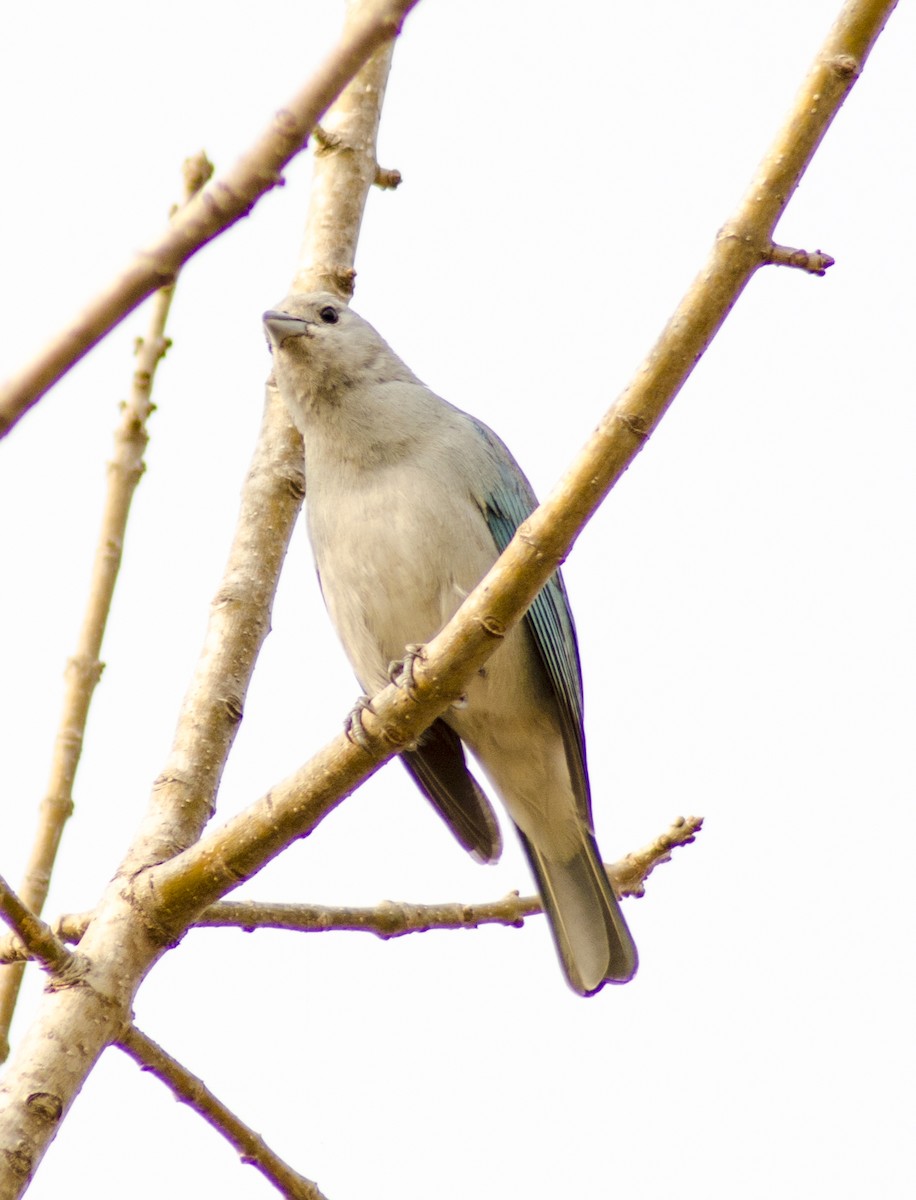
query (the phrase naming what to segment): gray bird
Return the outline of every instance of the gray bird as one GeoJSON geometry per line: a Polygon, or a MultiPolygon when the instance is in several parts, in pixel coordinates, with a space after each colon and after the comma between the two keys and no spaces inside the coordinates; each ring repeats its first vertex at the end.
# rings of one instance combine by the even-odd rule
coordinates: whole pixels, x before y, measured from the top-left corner
{"type": "MultiPolygon", "coordinates": [[[[373,327],[331,294],[292,295],[264,316],[279,389],[304,440],[308,527],[324,601],[361,686],[370,696],[388,684],[390,666],[411,644],[426,642],[440,630],[487,571],[537,503],[532,488],[506,447],[486,425],[434,395],[398,358],[373,327]]],[[[466,694],[400,756],[408,771],[466,849],[481,861],[495,861],[501,849],[498,827],[487,798],[466,766],[464,746],[471,751],[515,824],[535,875],[565,975],[574,991],[588,996],[608,982],[626,983],[637,970],[637,952],[601,863],[593,830],[583,725],[581,675],[575,631],[562,578],[557,572],[542,590],[526,615],[467,686],[466,694]]]]}

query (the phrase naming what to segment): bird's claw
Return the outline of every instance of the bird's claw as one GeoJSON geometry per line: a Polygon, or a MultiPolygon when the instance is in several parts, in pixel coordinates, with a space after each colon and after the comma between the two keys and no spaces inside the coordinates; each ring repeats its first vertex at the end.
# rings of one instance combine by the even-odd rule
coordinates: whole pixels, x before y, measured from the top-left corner
{"type": "Polygon", "coordinates": [[[348,740],[368,752],[370,748],[370,743],[362,722],[362,713],[366,710],[375,713],[370,699],[367,695],[361,695],[356,701],[344,721],[344,731],[348,740]]]}
{"type": "Polygon", "coordinates": [[[388,679],[397,686],[404,689],[412,699],[416,699],[416,686],[414,678],[414,667],[416,662],[425,660],[426,655],[424,645],[411,643],[405,646],[405,653],[403,659],[392,661],[388,667],[388,679]]]}

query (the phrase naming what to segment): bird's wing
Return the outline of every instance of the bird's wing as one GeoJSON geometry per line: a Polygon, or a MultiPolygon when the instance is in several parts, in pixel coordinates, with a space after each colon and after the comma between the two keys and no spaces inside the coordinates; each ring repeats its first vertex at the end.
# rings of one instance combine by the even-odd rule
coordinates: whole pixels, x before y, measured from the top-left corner
{"type": "Polygon", "coordinates": [[[498,860],[502,847],[501,838],[496,818],[487,798],[467,768],[462,744],[457,734],[439,718],[424,732],[417,748],[401,752],[401,760],[419,788],[423,792],[463,846],[479,861],[492,862],[498,860]]]}
{"type": "MultiPolygon", "coordinates": [[[[525,617],[538,657],[544,668],[557,702],[567,759],[576,795],[590,823],[590,804],[583,722],[583,690],[576,632],[562,576],[558,570],[547,582],[534,600],[525,617]]],[[[519,526],[537,506],[537,500],[527,480],[501,441],[485,426],[475,421],[493,451],[498,467],[498,484],[483,500],[481,507],[500,554],[506,548],[519,526]]]]}

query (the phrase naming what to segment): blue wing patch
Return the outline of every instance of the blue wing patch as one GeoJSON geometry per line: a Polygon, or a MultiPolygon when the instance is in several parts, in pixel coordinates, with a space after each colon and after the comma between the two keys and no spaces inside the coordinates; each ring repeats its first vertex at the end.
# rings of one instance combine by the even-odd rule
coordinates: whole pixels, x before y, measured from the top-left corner
{"type": "MultiPolygon", "coordinates": [[[[558,706],[567,758],[576,793],[587,812],[590,807],[583,723],[583,691],[576,633],[561,572],[557,571],[548,581],[534,600],[524,619],[553,690],[558,706]]],[[[510,542],[518,527],[537,506],[537,500],[528,482],[506,448],[485,425],[474,421],[495,452],[500,474],[499,486],[484,498],[483,512],[500,554],[510,542]]]]}

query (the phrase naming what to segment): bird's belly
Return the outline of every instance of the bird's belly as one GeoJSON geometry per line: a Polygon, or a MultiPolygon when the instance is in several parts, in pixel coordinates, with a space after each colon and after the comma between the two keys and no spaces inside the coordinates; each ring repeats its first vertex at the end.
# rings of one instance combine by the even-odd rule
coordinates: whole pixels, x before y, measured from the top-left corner
{"type": "Polygon", "coordinates": [[[384,490],[384,504],[368,488],[348,498],[347,511],[324,512],[320,506],[309,509],[309,529],[324,599],[343,646],[365,691],[372,693],[388,683],[388,664],[403,657],[406,644],[426,642],[440,630],[497,557],[496,549],[479,509],[469,503],[442,503],[441,495],[434,506],[423,502],[423,491],[402,490],[393,502],[391,489],[384,490]]]}

